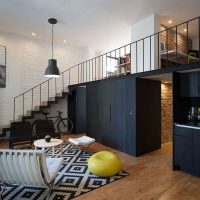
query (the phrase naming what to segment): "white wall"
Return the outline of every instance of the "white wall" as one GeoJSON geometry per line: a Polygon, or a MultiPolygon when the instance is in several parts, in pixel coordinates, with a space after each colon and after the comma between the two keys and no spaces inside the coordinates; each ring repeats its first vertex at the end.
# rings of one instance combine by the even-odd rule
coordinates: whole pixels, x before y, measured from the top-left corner
{"type": "MultiPolygon", "coordinates": [[[[48,59],[51,58],[51,46],[50,42],[42,41],[37,40],[37,38],[27,38],[8,33],[4,33],[0,32],[0,44],[7,46],[7,61],[6,76],[7,74],[6,88],[0,88],[0,126],[3,125],[9,124],[9,121],[13,119],[13,98],[28,89],[38,84],[43,81],[48,80],[44,76],[44,72],[47,66],[48,59]]],[[[54,52],[54,56],[58,61],[58,66],[61,72],[66,69],[87,59],[88,59],[89,53],[88,48],[74,47],[63,44],[55,44],[54,52]]],[[[25,110],[31,108],[31,92],[24,97],[26,105],[25,110]]],[[[18,111],[22,108],[22,102],[22,98],[18,100],[20,100],[21,102],[17,101],[16,109],[18,112],[17,114],[22,114],[18,111]]],[[[34,89],[34,94],[38,94],[37,98],[34,99],[34,103],[39,102],[39,88],[34,89]]],[[[62,88],[61,84],[62,82],[62,78],[57,80],[58,88],[62,88]]],[[[68,82],[68,74],[64,75],[65,81],[66,86],[68,82]]],[[[51,96],[55,96],[55,89],[49,92],[51,96]]],[[[42,87],[42,92],[46,91],[47,95],[47,83],[46,86],[42,87]]],[[[73,77],[71,81],[76,82],[77,74],[73,77]]],[[[55,84],[54,80],[50,84],[53,88],[55,84]]],[[[77,72],[74,70],[75,74],[77,72]]],[[[47,99],[42,99],[43,101],[47,99]]]]}
{"type": "MultiPolygon", "coordinates": [[[[154,14],[132,25],[131,34],[131,41],[133,42],[141,39],[160,31],[160,17],[154,14]]],[[[144,71],[146,71],[150,69],[150,63],[152,69],[154,69],[158,68],[158,59],[157,55],[158,47],[158,40],[157,36],[151,38],[151,55],[150,53],[150,38],[145,39],[144,42],[144,71]],[[150,62],[150,54],[151,56],[151,63],[150,62]]],[[[137,64],[136,61],[136,43],[132,44],[132,58],[131,56],[132,61],[131,72],[134,73],[136,72],[136,64],[138,67],[137,72],[139,72],[143,71],[143,41],[141,41],[137,43],[137,64]]]]}

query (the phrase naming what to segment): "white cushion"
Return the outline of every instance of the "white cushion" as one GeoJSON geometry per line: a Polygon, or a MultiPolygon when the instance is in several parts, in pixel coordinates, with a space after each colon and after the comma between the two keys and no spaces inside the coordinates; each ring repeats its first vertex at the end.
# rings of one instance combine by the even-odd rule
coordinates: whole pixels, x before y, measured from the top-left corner
{"type": "Polygon", "coordinates": [[[50,182],[55,178],[59,170],[61,165],[62,165],[63,161],[63,158],[46,158],[46,162],[48,171],[50,178],[50,182]]]}
{"type": "Polygon", "coordinates": [[[81,136],[83,137],[75,138],[69,138],[69,142],[76,145],[87,145],[92,143],[95,142],[95,139],[87,136],[81,136]]]}

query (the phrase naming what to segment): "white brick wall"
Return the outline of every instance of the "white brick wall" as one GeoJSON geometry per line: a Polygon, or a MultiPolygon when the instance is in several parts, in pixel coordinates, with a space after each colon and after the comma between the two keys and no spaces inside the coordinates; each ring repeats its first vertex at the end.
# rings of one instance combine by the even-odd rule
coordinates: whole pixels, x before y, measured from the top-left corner
{"type": "MultiPolygon", "coordinates": [[[[47,66],[48,59],[51,58],[51,52],[50,50],[51,46],[50,42],[42,41],[35,38],[32,39],[23,37],[8,33],[4,33],[0,32],[0,44],[7,46],[7,77],[6,88],[0,88],[0,126],[9,124],[9,121],[13,119],[13,98],[26,90],[27,90],[43,81],[47,80],[44,76],[44,72],[47,66]]],[[[75,47],[69,46],[62,44],[55,44],[55,57],[58,61],[58,65],[61,72],[66,69],[87,59],[88,59],[88,48],[75,47]]],[[[31,106],[31,93],[25,95],[25,111],[26,109],[30,110],[31,106]]],[[[22,111],[22,98],[16,101],[16,110],[17,114],[21,114],[20,111],[22,111]]],[[[46,100],[47,94],[46,87],[47,89],[47,84],[42,87],[42,91],[46,93],[46,98],[45,95],[42,99],[42,101],[46,100]]],[[[39,95],[33,99],[35,104],[40,101],[39,100],[39,95]]],[[[61,77],[57,82],[58,88],[61,89],[61,77]]],[[[50,91],[50,95],[52,96],[56,95],[54,89],[50,91]]],[[[34,94],[39,94],[39,88],[34,90],[34,94]]],[[[65,74],[65,83],[67,83],[69,78],[65,74]]],[[[54,88],[55,83],[51,81],[50,84],[54,88]]]]}

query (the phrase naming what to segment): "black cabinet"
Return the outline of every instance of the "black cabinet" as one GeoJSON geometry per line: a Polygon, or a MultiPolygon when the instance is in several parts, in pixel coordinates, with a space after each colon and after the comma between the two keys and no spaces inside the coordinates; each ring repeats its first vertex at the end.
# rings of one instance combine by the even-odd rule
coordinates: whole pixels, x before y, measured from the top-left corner
{"type": "Polygon", "coordinates": [[[193,135],[194,139],[194,167],[195,171],[199,172],[200,174],[200,130],[196,129],[194,129],[193,131],[194,133],[194,137],[193,135]]]}
{"type": "Polygon", "coordinates": [[[97,105],[97,123],[98,123],[96,127],[97,139],[97,141],[106,145],[109,145],[110,143],[111,134],[110,133],[110,84],[109,80],[105,80],[103,81],[99,81],[96,85],[96,95],[97,101],[96,99],[97,105]]]}
{"type": "Polygon", "coordinates": [[[158,81],[142,79],[136,79],[133,75],[93,82],[87,84],[87,125],[87,135],[95,138],[96,141],[108,146],[130,154],[134,156],[138,156],[160,148],[161,144],[161,122],[160,118],[161,108],[161,91],[160,82],[158,81]]]}
{"type": "Polygon", "coordinates": [[[68,96],[68,117],[72,120],[73,124],[73,128],[72,132],[75,133],[85,133],[86,129],[86,86],[79,86],[71,89],[71,95],[68,96]]]}
{"type": "Polygon", "coordinates": [[[200,95],[200,89],[199,91],[200,83],[199,72],[193,72],[191,73],[184,73],[180,75],[180,95],[183,97],[199,97],[200,95]]]}
{"type": "Polygon", "coordinates": [[[98,123],[98,109],[99,111],[98,104],[97,82],[94,83],[91,83],[87,84],[86,97],[86,131],[88,135],[88,136],[93,137],[98,141],[98,133],[97,135],[98,127],[97,129],[98,123]]]}
{"type": "Polygon", "coordinates": [[[175,136],[174,139],[174,144],[175,142],[174,149],[175,152],[174,156],[174,160],[175,164],[181,166],[182,168],[193,169],[193,138],[191,138],[180,136],[175,136]]]}
{"type": "Polygon", "coordinates": [[[126,84],[126,151],[128,154],[136,156],[136,117],[136,79],[131,77],[127,77],[126,84]]]}
{"type": "Polygon", "coordinates": [[[173,151],[174,159],[173,157],[173,162],[174,166],[179,167],[180,169],[198,176],[200,176],[200,129],[198,129],[191,127],[184,127],[179,125],[175,125],[177,126],[174,126],[174,142],[173,147],[174,145],[173,151]]]}
{"type": "Polygon", "coordinates": [[[136,81],[136,155],[142,155],[144,154],[155,150],[161,148],[161,85],[160,81],[151,80],[139,78],[137,78],[136,81]]]}
{"type": "Polygon", "coordinates": [[[126,80],[122,78],[123,79],[114,79],[110,81],[110,120],[109,118],[110,124],[110,129],[109,131],[110,135],[109,140],[110,138],[110,146],[116,149],[118,149],[124,152],[126,152],[126,80]]]}
{"type": "Polygon", "coordinates": [[[116,149],[120,150],[125,151],[126,145],[126,97],[125,99],[126,93],[126,87],[125,80],[119,79],[114,79],[110,80],[105,80],[92,83],[89,83],[87,87],[87,104],[86,108],[87,112],[87,135],[95,138],[97,142],[98,142],[116,149]]]}

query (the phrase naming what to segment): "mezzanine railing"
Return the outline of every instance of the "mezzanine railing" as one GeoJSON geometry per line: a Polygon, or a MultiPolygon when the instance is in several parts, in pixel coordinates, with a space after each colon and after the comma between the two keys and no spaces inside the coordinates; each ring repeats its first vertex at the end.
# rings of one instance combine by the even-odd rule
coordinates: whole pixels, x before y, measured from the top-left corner
{"type": "Polygon", "coordinates": [[[130,73],[136,73],[154,70],[166,67],[177,66],[190,63],[195,63],[200,61],[200,17],[192,19],[173,27],[169,28],[161,27],[161,31],[111,51],[91,59],[85,61],[69,68],[61,73],[61,77],[56,79],[52,78],[45,81],[22,93],[14,98],[14,106],[13,119],[16,120],[16,116],[20,115],[24,116],[26,110],[33,110],[35,106],[41,106],[43,101],[48,101],[50,97],[55,97],[57,93],[65,90],[69,85],[78,84],[94,81],[130,73]]]}

